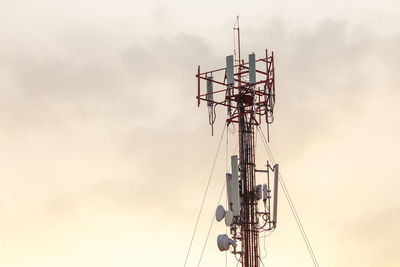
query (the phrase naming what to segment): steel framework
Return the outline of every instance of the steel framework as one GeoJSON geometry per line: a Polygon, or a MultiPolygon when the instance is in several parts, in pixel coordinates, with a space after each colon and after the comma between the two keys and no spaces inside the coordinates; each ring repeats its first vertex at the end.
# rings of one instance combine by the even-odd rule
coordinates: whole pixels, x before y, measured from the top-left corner
{"type": "MultiPolygon", "coordinates": [[[[197,104],[200,105],[201,101],[206,101],[214,115],[216,106],[220,105],[227,107],[227,115],[226,124],[238,124],[239,148],[239,169],[241,185],[240,200],[240,215],[234,219],[237,226],[231,227],[231,232],[236,240],[241,241],[240,251],[235,248],[233,253],[240,255],[242,266],[247,267],[259,267],[260,263],[259,246],[259,231],[263,229],[259,224],[259,216],[263,216],[269,231],[274,227],[276,222],[271,221],[269,206],[267,212],[258,212],[258,201],[255,190],[256,184],[255,148],[254,139],[255,128],[265,119],[267,125],[273,122],[273,112],[275,100],[275,86],[274,53],[269,54],[265,49],[265,56],[255,60],[257,80],[252,82],[250,77],[251,67],[250,63],[241,59],[240,48],[240,32],[239,26],[235,29],[237,34],[239,58],[234,60],[234,82],[229,84],[227,80],[229,71],[227,67],[204,72],[201,72],[199,65],[196,76],[198,81],[197,96],[197,104]],[[201,81],[206,81],[213,84],[219,90],[202,92],[201,81]]],[[[214,119],[209,122],[214,123],[214,119]]]]}

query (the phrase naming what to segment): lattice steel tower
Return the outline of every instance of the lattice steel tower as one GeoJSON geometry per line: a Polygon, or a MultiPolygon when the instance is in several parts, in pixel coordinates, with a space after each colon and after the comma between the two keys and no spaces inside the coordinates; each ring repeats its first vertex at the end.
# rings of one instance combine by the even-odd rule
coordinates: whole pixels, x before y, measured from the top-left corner
{"type": "Polygon", "coordinates": [[[236,255],[244,267],[258,267],[260,263],[259,242],[259,232],[275,230],[277,219],[277,203],[278,165],[270,166],[268,162],[264,170],[256,170],[255,157],[255,131],[264,119],[268,125],[273,122],[273,114],[275,99],[275,82],[274,53],[268,54],[268,50],[265,50],[265,57],[257,59],[254,53],[250,54],[247,62],[242,60],[240,50],[240,32],[238,19],[234,29],[237,38],[238,48],[238,60],[232,55],[226,57],[226,67],[204,72],[201,72],[199,65],[197,74],[198,84],[197,100],[199,106],[201,101],[207,102],[209,114],[209,122],[213,128],[216,115],[215,108],[219,105],[227,107],[227,125],[236,124],[238,129],[239,147],[239,155],[232,155],[231,160],[232,173],[226,173],[226,183],[228,203],[228,207],[218,206],[216,213],[216,219],[220,221],[225,218],[225,224],[230,230],[230,237],[225,234],[218,236],[217,243],[221,251],[229,250],[236,255]],[[255,175],[259,172],[264,173],[263,184],[257,184],[255,175]],[[202,80],[206,85],[206,91],[201,88],[202,80]],[[269,177],[273,172],[273,178],[271,184],[269,177]],[[259,206],[263,207],[260,212],[259,206]]]}

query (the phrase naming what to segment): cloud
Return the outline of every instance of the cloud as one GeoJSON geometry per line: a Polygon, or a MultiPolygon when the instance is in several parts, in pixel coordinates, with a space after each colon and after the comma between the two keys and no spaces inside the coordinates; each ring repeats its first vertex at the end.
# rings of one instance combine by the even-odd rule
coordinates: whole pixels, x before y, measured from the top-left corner
{"type": "Polygon", "coordinates": [[[400,222],[400,206],[388,208],[380,210],[382,211],[369,214],[365,214],[356,219],[353,223],[346,226],[343,233],[342,237],[348,245],[348,247],[354,247],[359,249],[353,251],[360,260],[362,259],[364,266],[395,266],[399,263],[400,258],[397,252],[398,244],[400,241],[400,232],[396,230],[400,222]]]}

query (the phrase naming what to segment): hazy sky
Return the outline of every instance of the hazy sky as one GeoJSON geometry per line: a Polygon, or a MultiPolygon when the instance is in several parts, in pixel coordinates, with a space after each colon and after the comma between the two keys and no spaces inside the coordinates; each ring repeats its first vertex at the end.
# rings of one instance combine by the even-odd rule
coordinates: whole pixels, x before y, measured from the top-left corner
{"type": "MultiPolygon", "coordinates": [[[[94,0],[77,1],[41,0],[37,1],[1,0],[0,8],[0,266],[10,267],[151,266],[182,266],[210,171],[224,121],[224,109],[219,109],[214,138],[210,134],[205,104],[197,109],[195,73],[199,64],[205,69],[224,66],[226,56],[233,52],[232,29],[236,15],[240,15],[243,55],[253,52],[260,56],[266,47],[275,51],[277,97],[274,123],[271,129],[271,147],[304,225],[321,267],[345,267],[400,266],[400,208],[398,162],[400,122],[399,110],[400,60],[400,7],[397,1],[288,1],[116,1],[94,0]]],[[[278,228],[266,241],[267,257],[263,259],[267,267],[313,266],[286,201],[281,193],[278,228]]],[[[187,265],[196,267],[225,177],[225,145],[223,145],[187,265]]],[[[224,266],[226,256],[217,249],[215,236],[226,231],[223,223],[214,223],[200,266],[224,266]]],[[[259,142],[257,163],[261,165],[269,158],[259,142]]],[[[237,136],[230,135],[229,155],[234,148],[237,136]]],[[[228,254],[229,266],[236,266],[233,256],[228,254]]]]}

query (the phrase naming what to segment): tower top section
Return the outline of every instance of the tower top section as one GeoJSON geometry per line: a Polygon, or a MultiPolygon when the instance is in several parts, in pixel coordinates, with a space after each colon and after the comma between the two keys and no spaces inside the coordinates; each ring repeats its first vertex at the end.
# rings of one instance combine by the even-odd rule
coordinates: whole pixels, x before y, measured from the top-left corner
{"type": "Polygon", "coordinates": [[[238,123],[242,116],[251,117],[251,123],[258,126],[264,119],[268,125],[273,122],[273,113],[275,101],[275,82],[274,53],[266,50],[264,55],[258,59],[254,53],[249,54],[247,62],[240,57],[240,31],[238,23],[234,29],[237,33],[237,37],[239,53],[239,58],[236,60],[236,52],[232,55],[226,56],[226,62],[225,67],[207,71],[202,71],[199,65],[196,76],[198,81],[197,96],[197,104],[200,105],[201,101],[206,101],[209,109],[209,121],[212,126],[215,122],[216,116],[215,108],[219,105],[227,107],[227,112],[228,116],[226,120],[227,124],[234,123],[238,123]]]}

